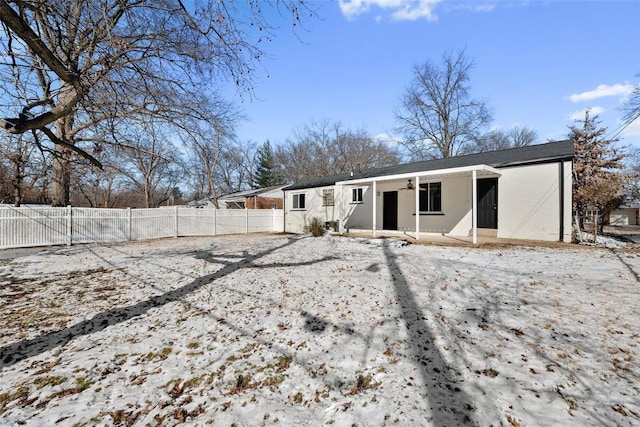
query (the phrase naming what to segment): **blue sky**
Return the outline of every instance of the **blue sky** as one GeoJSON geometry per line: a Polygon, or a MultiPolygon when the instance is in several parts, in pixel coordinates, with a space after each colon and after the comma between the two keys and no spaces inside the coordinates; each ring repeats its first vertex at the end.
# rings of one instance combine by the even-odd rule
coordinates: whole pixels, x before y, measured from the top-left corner
{"type": "MultiPolygon", "coordinates": [[[[260,144],[267,140],[279,145],[293,136],[293,130],[313,121],[341,122],[345,128],[367,131],[371,135],[393,134],[397,123],[394,116],[401,95],[412,79],[412,66],[429,61],[440,64],[443,52],[463,49],[475,63],[470,82],[472,96],[485,100],[493,112],[493,128],[511,129],[514,125],[531,127],[537,131],[541,142],[565,138],[574,118],[583,117],[586,107],[597,113],[612,135],[620,125],[620,104],[640,80],[640,1],[506,1],[363,0],[337,1],[311,2],[321,18],[305,22],[305,28],[294,33],[284,24],[265,48],[270,56],[258,70],[254,99],[235,96],[234,100],[249,119],[238,127],[238,138],[260,144]]],[[[621,144],[640,147],[640,122],[640,118],[622,133],[621,144]]]]}

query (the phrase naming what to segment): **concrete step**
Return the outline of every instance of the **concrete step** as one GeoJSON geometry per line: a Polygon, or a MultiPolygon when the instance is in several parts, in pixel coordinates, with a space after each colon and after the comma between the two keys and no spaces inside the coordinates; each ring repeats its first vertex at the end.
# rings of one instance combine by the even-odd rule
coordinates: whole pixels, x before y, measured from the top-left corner
{"type": "MultiPolygon", "coordinates": [[[[498,230],[496,229],[478,228],[477,231],[477,236],[482,237],[487,237],[496,238],[498,230]]],[[[468,236],[468,237],[472,237],[473,233],[473,229],[470,229],[468,236]]]]}

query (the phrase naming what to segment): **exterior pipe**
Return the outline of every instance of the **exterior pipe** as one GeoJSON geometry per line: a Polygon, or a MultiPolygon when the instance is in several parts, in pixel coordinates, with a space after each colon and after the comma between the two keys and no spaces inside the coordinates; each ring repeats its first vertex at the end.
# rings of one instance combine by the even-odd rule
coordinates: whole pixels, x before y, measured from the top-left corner
{"type": "Polygon", "coordinates": [[[472,228],[473,244],[477,244],[477,173],[475,169],[472,172],[472,228]]]}
{"type": "Polygon", "coordinates": [[[286,225],[286,214],[287,216],[286,209],[286,205],[287,195],[286,191],[283,190],[283,232],[285,233],[287,232],[286,225]]]}
{"type": "Polygon", "coordinates": [[[415,236],[416,240],[419,240],[419,225],[420,221],[419,202],[420,180],[419,182],[420,177],[416,175],[415,180],[416,184],[414,188],[415,196],[415,210],[416,214],[415,225],[415,236]]]}
{"type": "Polygon", "coordinates": [[[564,179],[564,161],[559,161],[559,200],[560,204],[559,209],[559,240],[560,242],[564,241],[564,209],[565,193],[564,184],[565,186],[564,179]]]}
{"type": "Polygon", "coordinates": [[[376,223],[377,217],[376,219],[377,207],[377,189],[376,182],[374,179],[372,189],[373,204],[372,221],[372,236],[376,238],[376,223]]]}

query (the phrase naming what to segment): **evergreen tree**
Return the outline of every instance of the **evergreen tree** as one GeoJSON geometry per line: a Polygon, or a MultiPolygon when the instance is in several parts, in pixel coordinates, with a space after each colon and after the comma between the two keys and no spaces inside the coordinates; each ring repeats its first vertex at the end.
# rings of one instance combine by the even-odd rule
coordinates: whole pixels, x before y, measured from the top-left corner
{"type": "Polygon", "coordinates": [[[587,109],[584,121],[579,121],[580,126],[570,126],[570,136],[574,143],[573,208],[580,219],[580,226],[583,227],[583,220],[586,215],[587,209],[592,208],[598,209],[602,217],[607,218],[610,212],[624,202],[622,187],[628,177],[622,172],[623,166],[622,161],[625,155],[611,145],[618,139],[607,139],[605,135],[607,128],[598,127],[599,123],[596,115],[592,119],[587,109]]]}
{"type": "Polygon", "coordinates": [[[263,188],[281,184],[282,182],[277,172],[277,166],[270,142],[267,140],[258,150],[257,154],[256,165],[254,171],[254,177],[253,188],[263,188]]]}

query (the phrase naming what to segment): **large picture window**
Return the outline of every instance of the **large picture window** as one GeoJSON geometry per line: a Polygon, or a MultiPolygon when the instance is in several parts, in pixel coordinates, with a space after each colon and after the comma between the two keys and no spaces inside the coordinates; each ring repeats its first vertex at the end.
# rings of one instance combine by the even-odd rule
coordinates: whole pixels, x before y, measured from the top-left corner
{"type": "Polygon", "coordinates": [[[305,194],[303,193],[299,193],[297,194],[293,194],[293,204],[292,202],[293,209],[302,210],[306,208],[305,201],[305,194]]]}
{"type": "Polygon", "coordinates": [[[420,184],[419,205],[419,209],[421,213],[442,213],[442,182],[430,182],[428,183],[420,184]]]}
{"type": "Polygon", "coordinates": [[[352,191],[352,203],[363,203],[363,188],[353,188],[352,191]]]}

